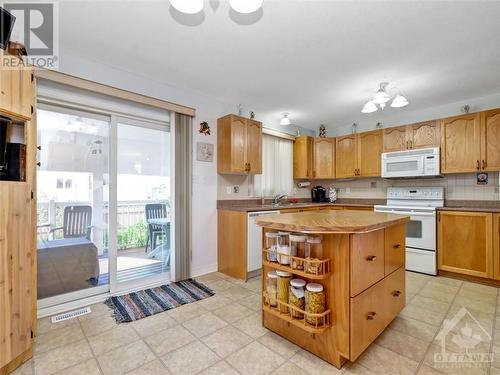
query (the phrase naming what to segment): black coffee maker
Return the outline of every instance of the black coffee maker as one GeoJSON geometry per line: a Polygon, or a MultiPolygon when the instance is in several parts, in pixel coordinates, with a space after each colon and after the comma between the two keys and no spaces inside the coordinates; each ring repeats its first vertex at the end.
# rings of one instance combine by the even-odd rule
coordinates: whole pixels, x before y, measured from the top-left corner
{"type": "Polygon", "coordinates": [[[324,187],[320,186],[316,186],[311,189],[311,192],[312,202],[318,203],[321,202],[326,202],[327,200],[326,194],[326,190],[324,187]]]}

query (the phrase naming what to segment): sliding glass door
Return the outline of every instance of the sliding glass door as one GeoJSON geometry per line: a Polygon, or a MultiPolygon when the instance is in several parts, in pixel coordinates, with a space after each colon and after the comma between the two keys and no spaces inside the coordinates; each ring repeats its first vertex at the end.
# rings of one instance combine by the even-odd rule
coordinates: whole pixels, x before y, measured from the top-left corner
{"type": "Polygon", "coordinates": [[[38,288],[39,307],[43,308],[103,293],[114,293],[168,281],[172,246],[171,227],[171,138],[168,124],[142,119],[70,109],[53,105],[40,105],[38,116],[39,167],[37,181],[38,216],[37,220],[38,288]]]}

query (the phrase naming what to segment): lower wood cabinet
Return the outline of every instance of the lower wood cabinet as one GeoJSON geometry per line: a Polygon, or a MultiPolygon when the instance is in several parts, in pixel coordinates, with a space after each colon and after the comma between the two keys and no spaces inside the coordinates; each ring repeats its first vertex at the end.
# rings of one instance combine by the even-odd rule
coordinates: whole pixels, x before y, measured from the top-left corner
{"type": "Polygon", "coordinates": [[[406,224],[401,224],[386,228],[385,233],[385,260],[384,273],[386,276],[391,273],[405,264],[406,248],[406,224]]]}
{"type": "Polygon", "coordinates": [[[354,297],[375,283],[384,278],[384,231],[375,231],[370,233],[358,234],[351,237],[350,284],[350,296],[354,297]]]}
{"type": "Polygon", "coordinates": [[[494,266],[493,267],[494,279],[500,282],[500,214],[496,213],[497,214],[493,214],[493,257],[494,266]]]}
{"type": "Polygon", "coordinates": [[[493,214],[484,212],[440,211],[438,215],[438,269],[444,271],[452,272],[472,276],[493,279],[493,214]]]}

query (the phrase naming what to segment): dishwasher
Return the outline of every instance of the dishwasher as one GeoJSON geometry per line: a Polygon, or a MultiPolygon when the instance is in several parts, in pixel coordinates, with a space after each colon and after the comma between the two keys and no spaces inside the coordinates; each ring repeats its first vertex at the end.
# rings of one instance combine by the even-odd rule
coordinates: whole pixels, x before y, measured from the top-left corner
{"type": "Polygon", "coordinates": [[[258,270],[262,268],[262,250],[263,246],[262,239],[262,228],[258,226],[255,222],[257,217],[263,216],[274,215],[279,214],[279,211],[261,211],[257,212],[249,212],[247,220],[247,272],[250,272],[258,270]]]}

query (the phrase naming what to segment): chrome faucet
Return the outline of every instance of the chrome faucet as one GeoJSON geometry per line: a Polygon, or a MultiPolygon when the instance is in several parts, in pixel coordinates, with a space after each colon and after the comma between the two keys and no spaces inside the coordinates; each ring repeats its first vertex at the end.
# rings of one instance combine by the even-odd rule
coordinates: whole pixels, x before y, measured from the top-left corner
{"type": "Polygon", "coordinates": [[[282,199],[286,198],[288,196],[285,194],[279,194],[275,196],[273,200],[273,205],[277,206],[280,205],[282,199]]]}

